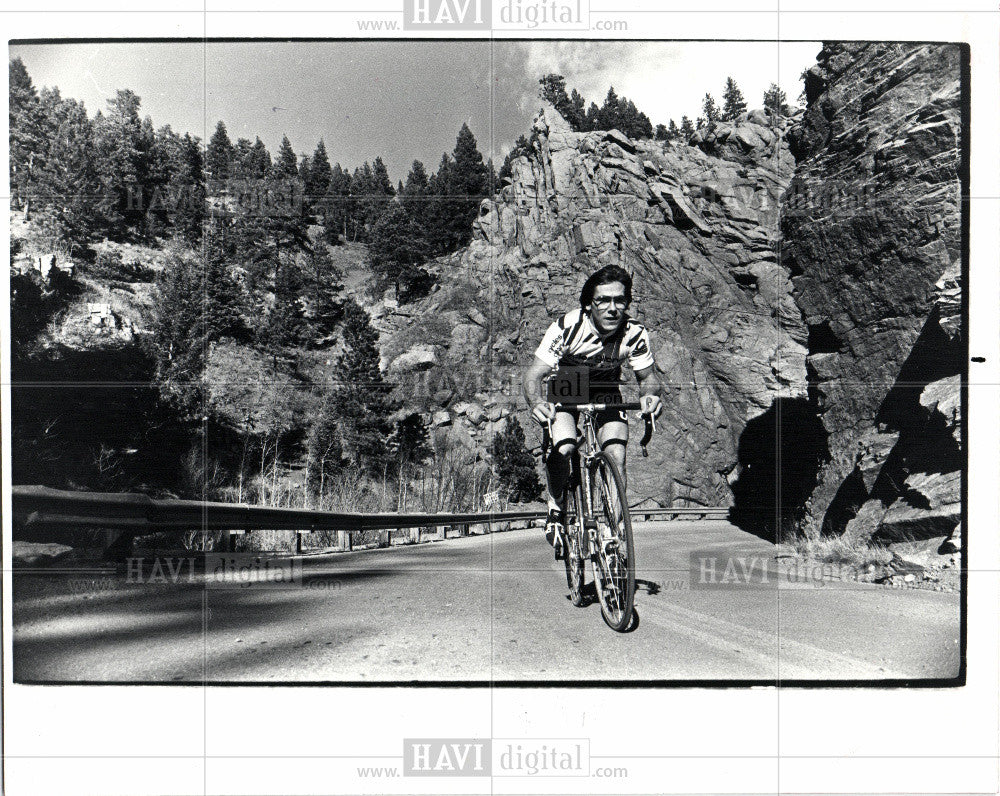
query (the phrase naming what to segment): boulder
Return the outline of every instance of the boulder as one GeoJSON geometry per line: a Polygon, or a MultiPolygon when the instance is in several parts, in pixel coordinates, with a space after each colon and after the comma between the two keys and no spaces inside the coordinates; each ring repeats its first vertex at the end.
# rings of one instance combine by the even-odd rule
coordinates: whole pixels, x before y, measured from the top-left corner
{"type": "Polygon", "coordinates": [[[396,357],[389,366],[389,372],[395,374],[402,374],[429,370],[438,364],[438,358],[432,346],[426,345],[419,345],[396,357]]]}

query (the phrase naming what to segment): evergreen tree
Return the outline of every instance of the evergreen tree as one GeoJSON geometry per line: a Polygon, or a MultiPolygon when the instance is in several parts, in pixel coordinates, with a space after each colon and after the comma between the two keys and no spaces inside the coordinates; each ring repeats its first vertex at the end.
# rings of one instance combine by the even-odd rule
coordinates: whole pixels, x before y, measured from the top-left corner
{"type": "Polygon", "coordinates": [[[685,114],[682,118],[680,129],[679,131],[681,140],[687,143],[695,131],[695,129],[690,119],[685,114]]]}
{"type": "Polygon", "coordinates": [[[321,209],[322,203],[329,191],[332,172],[324,142],[321,138],[309,163],[307,175],[303,177],[305,185],[307,204],[311,207],[321,209]]]}
{"type": "Polygon", "coordinates": [[[94,231],[100,228],[102,220],[98,211],[97,200],[101,193],[102,187],[94,154],[94,131],[83,104],[71,99],[62,99],[57,90],[46,90],[42,92],[39,103],[44,119],[44,128],[49,131],[42,156],[36,159],[32,170],[37,208],[48,210],[71,249],[86,243],[94,231]]]}
{"type": "Polygon", "coordinates": [[[33,171],[36,166],[40,166],[46,150],[49,134],[39,102],[39,96],[23,63],[19,57],[9,61],[9,129],[10,143],[9,164],[13,206],[27,213],[34,188],[33,171]]]}
{"type": "Polygon", "coordinates": [[[674,120],[670,119],[667,131],[667,139],[672,141],[677,139],[681,136],[681,132],[674,120]]]}
{"type": "Polygon", "coordinates": [[[102,189],[97,206],[105,221],[107,235],[120,240],[130,231],[135,232],[143,229],[144,211],[138,197],[146,181],[150,141],[139,116],[140,98],[129,90],[119,90],[114,98],[108,100],[107,114],[95,129],[95,148],[100,166],[99,173],[102,189]]]}
{"type": "Polygon", "coordinates": [[[303,270],[303,288],[300,294],[300,300],[304,302],[306,319],[304,328],[305,336],[309,345],[320,347],[328,343],[328,338],[333,333],[343,314],[343,275],[333,262],[325,247],[317,247],[315,251],[306,257],[306,264],[303,270]]]}
{"type": "Polygon", "coordinates": [[[174,230],[192,245],[199,245],[206,216],[205,191],[203,157],[199,139],[185,133],[174,154],[175,160],[172,165],[167,191],[172,203],[169,218],[174,230]]]}
{"type": "Polygon", "coordinates": [[[719,120],[720,114],[715,100],[710,93],[706,93],[702,102],[702,107],[705,121],[711,125],[719,120]]]}
{"type": "Polygon", "coordinates": [[[337,361],[335,371],[341,380],[335,389],[333,398],[339,413],[344,452],[358,468],[380,476],[392,462],[393,457],[389,447],[391,428],[389,418],[396,408],[390,396],[391,387],[384,382],[379,366],[378,334],[372,326],[365,310],[352,300],[345,302],[342,326],[343,351],[337,361]]]}
{"type": "Polygon", "coordinates": [[[392,204],[379,218],[370,230],[368,255],[371,268],[384,284],[394,284],[397,298],[402,298],[415,283],[422,282],[419,266],[427,260],[427,244],[422,230],[402,205],[392,204]]]}
{"type": "Polygon", "coordinates": [[[570,106],[568,110],[570,114],[569,121],[574,130],[579,131],[588,131],[584,97],[578,93],[576,89],[572,89],[570,96],[570,106]]]}
{"type": "Polygon", "coordinates": [[[735,80],[731,77],[727,77],[723,95],[724,105],[723,103],[722,119],[728,121],[736,121],[740,115],[747,110],[747,105],[741,92],[735,80]]]}
{"type": "Polygon", "coordinates": [[[537,474],[534,458],[526,447],[524,431],[516,418],[511,416],[502,432],[494,435],[491,452],[494,460],[494,472],[502,490],[511,502],[530,502],[541,498],[542,487],[537,474]]]}
{"type": "Polygon", "coordinates": [[[584,129],[588,131],[603,129],[600,125],[600,110],[595,102],[591,102],[587,109],[584,125],[584,129]]]}
{"type": "Polygon", "coordinates": [[[220,119],[206,149],[205,164],[208,178],[214,182],[220,182],[230,179],[233,154],[233,147],[224,124],[220,119]]]}
{"type": "Polygon", "coordinates": [[[662,124],[657,124],[655,130],[655,134],[654,139],[660,141],[664,141],[669,140],[669,136],[667,127],[662,124]]]}
{"type": "Polygon", "coordinates": [[[487,196],[489,188],[489,174],[482,155],[478,150],[475,136],[464,122],[458,135],[455,148],[452,155],[453,163],[449,183],[453,198],[450,209],[452,213],[448,230],[448,250],[452,251],[467,244],[471,239],[472,223],[477,216],[480,203],[487,196]]]}
{"type": "Polygon", "coordinates": [[[303,287],[302,276],[291,258],[286,258],[278,262],[275,273],[273,291],[274,299],[264,326],[259,331],[261,342],[274,359],[277,368],[277,357],[289,348],[296,347],[306,342],[308,331],[299,297],[303,287]]]}
{"type": "Polygon", "coordinates": [[[426,227],[428,215],[428,205],[429,179],[424,166],[420,160],[414,160],[403,187],[399,194],[403,205],[407,213],[422,230],[426,227]]]}
{"type": "Polygon", "coordinates": [[[403,418],[397,422],[389,442],[390,451],[394,454],[397,472],[405,477],[410,466],[422,464],[431,454],[428,429],[425,423],[419,414],[414,413],[403,418]]]}
{"type": "Polygon", "coordinates": [[[567,94],[565,80],[562,75],[551,73],[540,78],[539,82],[540,86],[539,95],[545,100],[554,106],[559,113],[564,117],[573,130],[579,131],[583,129],[585,122],[585,115],[583,109],[584,100],[574,88],[572,97],[567,94]]]}
{"type": "Polygon", "coordinates": [[[771,83],[769,87],[765,92],[763,96],[763,103],[764,107],[770,115],[772,120],[776,120],[782,118],[785,114],[785,106],[787,99],[785,92],[775,83],[771,83]]]}
{"type": "Polygon", "coordinates": [[[274,166],[276,175],[280,178],[294,179],[298,176],[297,158],[286,134],[282,140],[274,166]]]}
{"type": "Polygon", "coordinates": [[[245,171],[251,180],[265,180],[272,171],[272,159],[266,147],[259,137],[257,137],[247,155],[245,165],[245,171]]]}
{"type": "Polygon", "coordinates": [[[618,95],[611,85],[603,105],[600,109],[598,114],[597,123],[594,129],[607,130],[616,129],[620,129],[621,125],[621,118],[618,95]]]}
{"type": "Polygon", "coordinates": [[[327,241],[335,245],[340,244],[340,235],[347,237],[349,202],[351,191],[351,177],[337,162],[332,168],[331,172],[330,185],[325,205],[324,224],[324,236],[327,241]]]}
{"type": "Polygon", "coordinates": [[[512,177],[512,162],[518,157],[529,154],[531,149],[531,144],[523,134],[519,136],[510,152],[506,156],[504,161],[498,174],[498,180],[501,185],[505,179],[512,177]]]}

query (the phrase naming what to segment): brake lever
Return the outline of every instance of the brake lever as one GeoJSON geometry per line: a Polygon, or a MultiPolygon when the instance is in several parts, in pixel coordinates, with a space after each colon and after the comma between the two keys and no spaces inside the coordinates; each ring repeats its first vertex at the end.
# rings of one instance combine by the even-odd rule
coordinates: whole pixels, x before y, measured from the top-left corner
{"type": "Polygon", "coordinates": [[[546,421],[546,425],[542,431],[542,459],[543,463],[547,462],[548,456],[551,450],[552,442],[552,419],[546,421]]]}
{"type": "Polygon", "coordinates": [[[655,418],[651,412],[647,414],[643,414],[645,425],[645,432],[642,439],[640,441],[640,445],[643,457],[647,459],[648,455],[647,446],[655,431],[655,418]]]}

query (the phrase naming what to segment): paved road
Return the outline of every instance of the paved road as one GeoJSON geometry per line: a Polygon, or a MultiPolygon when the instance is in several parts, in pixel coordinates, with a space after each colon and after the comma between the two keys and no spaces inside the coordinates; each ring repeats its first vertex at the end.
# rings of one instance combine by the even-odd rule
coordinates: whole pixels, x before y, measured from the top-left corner
{"type": "Polygon", "coordinates": [[[723,522],[680,521],[637,524],[639,625],[629,634],[615,634],[603,624],[597,604],[575,609],[567,599],[562,564],[554,562],[538,528],[414,546],[306,559],[303,586],[293,588],[206,589],[202,574],[167,584],[127,584],[119,574],[91,589],[80,575],[14,574],[14,675],[16,681],[362,681],[663,680],[948,678],[958,675],[959,602],[958,595],[857,584],[794,584],[777,574],[774,547],[723,522]],[[743,565],[769,560],[769,581],[752,588],[690,588],[689,563],[692,551],[742,556],[743,565]]]}

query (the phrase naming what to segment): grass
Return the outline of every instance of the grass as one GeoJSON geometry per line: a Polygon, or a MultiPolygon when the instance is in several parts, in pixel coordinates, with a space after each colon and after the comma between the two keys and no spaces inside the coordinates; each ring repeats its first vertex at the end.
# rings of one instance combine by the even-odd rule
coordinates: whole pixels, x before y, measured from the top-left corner
{"type": "Polygon", "coordinates": [[[888,548],[881,545],[874,545],[864,540],[851,539],[842,537],[822,537],[817,539],[803,538],[793,543],[796,553],[801,557],[826,563],[844,564],[860,569],[864,569],[871,565],[886,566],[893,559],[893,554],[888,548]]]}

